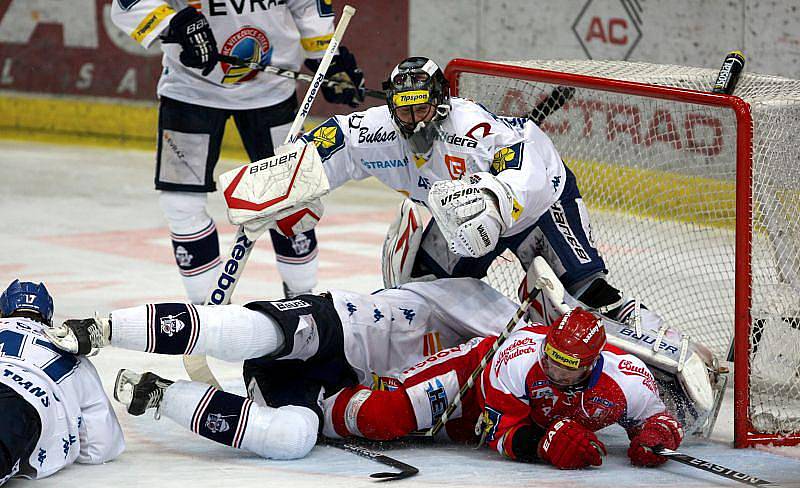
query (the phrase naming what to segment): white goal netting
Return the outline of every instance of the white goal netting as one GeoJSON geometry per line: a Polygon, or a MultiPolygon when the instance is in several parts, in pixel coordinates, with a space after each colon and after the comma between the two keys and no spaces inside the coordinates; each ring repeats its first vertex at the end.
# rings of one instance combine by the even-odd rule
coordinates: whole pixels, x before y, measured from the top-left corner
{"type": "MultiPolygon", "coordinates": [[[[744,187],[746,178],[737,173],[737,140],[750,129],[737,122],[736,112],[727,106],[707,105],[680,93],[709,92],[718,70],[624,62],[580,61],[528,61],[499,63],[674,88],[659,94],[636,95],[605,81],[583,81],[566,104],[548,116],[541,124],[576,177],[592,221],[591,233],[610,270],[609,281],[630,296],[636,296],[671,323],[706,345],[720,358],[725,359],[734,334],[737,273],[750,300],[749,365],[751,369],[748,416],[758,431],[784,438],[800,432],[800,142],[800,81],[743,73],[734,93],[748,103],[752,119],[752,157],[744,161],[751,167],[752,183],[744,187]],[[749,237],[750,254],[737,256],[737,180],[740,186],[740,206],[749,196],[751,219],[740,209],[738,234],[749,237]],[[748,265],[752,272],[752,281],[747,276],[748,265]]],[[[457,75],[458,95],[477,100],[497,115],[526,116],[565,80],[526,81],[497,69],[490,74],[461,73],[457,75]]],[[[497,262],[490,271],[490,282],[513,298],[522,270],[514,261],[497,262]]]]}

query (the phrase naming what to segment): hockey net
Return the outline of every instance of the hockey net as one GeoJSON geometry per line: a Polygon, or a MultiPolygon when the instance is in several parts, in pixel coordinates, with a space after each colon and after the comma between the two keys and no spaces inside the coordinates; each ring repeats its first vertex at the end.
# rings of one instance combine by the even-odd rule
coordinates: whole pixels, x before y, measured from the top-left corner
{"type": "MultiPolygon", "coordinates": [[[[562,85],[576,88],[570,100],[540,123],[576,177],[591,218],[590,234],[606,261],[610,282],[663,316],[669,324],[685,331],[725,360],[735,334],[735,443],[739,448],[757,443],[800,444],[800,145],[795,137],[800,131],[800,80],[743,73],[732,96],[709,94],[718,70],[614,61],[535,61],[492,63],[454,59],[446,69],[455,95],[474,99],[498,115],[526,117],[535,106],[553,101],[553,90],[562,85]]],[[[513,299],[523,270],[511,255],[491,266],[489,280],[513,299]]]]}

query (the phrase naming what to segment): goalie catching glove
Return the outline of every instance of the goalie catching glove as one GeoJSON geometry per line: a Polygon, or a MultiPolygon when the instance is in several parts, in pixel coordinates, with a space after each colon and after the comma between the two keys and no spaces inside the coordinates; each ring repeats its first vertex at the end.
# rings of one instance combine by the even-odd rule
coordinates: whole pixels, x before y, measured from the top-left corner
{"type": "Polygon", "coordinates": [[[319,198],[329,192],[330,186],[314,143],[296,143],[280,149],[285,152],[272,157],[257,161],[220,175],[219,181],[223,187],[230,223],[244,227],[248,239],[255,240],[268,229],[274,229],[285,236],[290,237],[313,228],[322,216],[324,208],[319,198]]]}
{"type": "Polygon", "coordinates": [[[432,214],[448,244],[450,251],[461,256],[476,258],[483,256],[495,249],[501,235],[512,223],[513,196],[508,186],[487,172],[471,174],[467,179],[444,181],[438,181],[433,184],[429,193],[428,202],[432,214]]]}
{"type": "Polygon", "coordinates": [[[667,461],[666,457],[655,454],[653,448],[662,447],[672,450],[678,449],[683,437],[683,430],[680,422],[667,413],[649,417],[642,426],[640,431],[632,436],[628,454],[632,464],[637,466],[656,467],[667,461]]]}
{"type": "Polygon", "coordinates": [[[600,466],[602,462],[602,457],[606,455],[606,448],[593,432],[574,420],[567,418],[553,422],[539,442],[538,447],[538,455],[540,459],[547,461],[559,469],[578,469],[593,466],[600,466]]]}

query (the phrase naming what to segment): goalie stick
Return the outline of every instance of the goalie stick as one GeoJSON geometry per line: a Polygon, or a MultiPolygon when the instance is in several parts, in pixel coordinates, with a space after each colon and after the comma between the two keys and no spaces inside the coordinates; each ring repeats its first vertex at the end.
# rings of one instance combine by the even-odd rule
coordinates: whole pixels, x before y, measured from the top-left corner
{"type": "MultiPolygon", "coordinates": [[[[230,259],[221,267],[219,276],[205,303],[212,305],[224,305],[229,303],[234,289],[240,278],[251,251],[255,242],[246,238],[244,226],[238,226],[233,245],[229,253],[230,259]],[[227,266],[233,260],[233,266],[227,266]]],[[[321,61],[283,144],[294,142],[302,128],[303,123],[317,94],[337,48],[356,9],[349,5],[345,5],[342,15],[321,61]]],[[[184,369],[192,380],[209,384],[221,390],[219,383],[209,368],[206,356],[202,355],[183,355],[184,369]]]]}
{"type": "MultiPolygon", "coordinates": [[[[218,60],[236,66],[247,67],[253,70],[260,71],[290,79],[311,83],[315,78],[307,74],[292,70],[268,65],[263,65],[245,60],[236,56],[218,54],[218,60]]],[[[323,79],[323,85],[333,88],[339,87],[346,88],[355,88],[352,84],[345,82],[328,79],[323,79]]],[[[384,91],[366,88],[363,92],[366,96],[386,101],[386,96],[384,91]]]]}

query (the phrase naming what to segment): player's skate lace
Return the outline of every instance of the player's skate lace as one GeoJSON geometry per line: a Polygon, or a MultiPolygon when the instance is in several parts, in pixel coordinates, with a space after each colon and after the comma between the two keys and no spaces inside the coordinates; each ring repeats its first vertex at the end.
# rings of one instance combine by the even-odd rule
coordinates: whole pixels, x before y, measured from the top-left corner
{"type": "Polygon", "coordinates": [[[141,415],[151,408],[156,408],[154,417],[159,420],[161,413],[161,406],[164,396],[164,391],[174,382],[160,377],[153,373],[147,372],[139,374],[131,370],[121,369],[118,374],[114,389],[114,398],[127,406],[127,411],[133,415],[141,415]]]}

